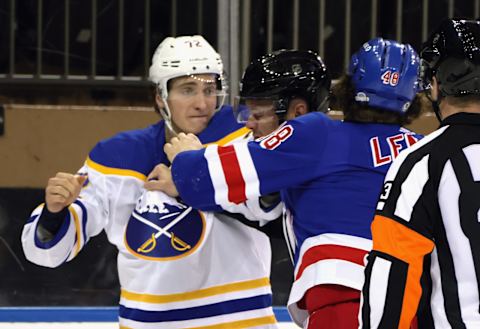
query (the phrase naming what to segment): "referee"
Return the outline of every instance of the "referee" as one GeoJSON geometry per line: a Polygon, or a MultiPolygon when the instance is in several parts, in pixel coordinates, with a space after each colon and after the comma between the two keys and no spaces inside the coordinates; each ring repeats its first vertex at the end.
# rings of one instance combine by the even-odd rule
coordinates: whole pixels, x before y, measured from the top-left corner
{"type": "Polygon", "coordinates": [[[480,328],[479,294],[480,274],[480,39],[480,21],[449,20],[443,22],[422,47],[421,56],[423,60],[423,79],[437,116],[441,122],[440,128],[400,154],[388,171],[372,225],[373,249],[368,258],[365,283],[362,291],[361,328],[408,329],[417,314],[419,328],[465,329],[480,328]]]}

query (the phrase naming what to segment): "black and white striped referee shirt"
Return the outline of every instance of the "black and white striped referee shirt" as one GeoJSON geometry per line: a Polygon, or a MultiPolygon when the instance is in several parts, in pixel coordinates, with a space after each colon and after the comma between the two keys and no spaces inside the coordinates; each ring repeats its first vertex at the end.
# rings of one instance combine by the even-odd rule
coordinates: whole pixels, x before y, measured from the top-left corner
{"type": "Polygon", "coordinates": [[[479,299],[480,265],[480,114],[458,113],[445,118],[440,128],[400,154],[390,168],[385,179],[384,188],[377,205],[376,215],[372,225],[373,249],[368,258],[365,282],[362,293],[361,328],[408,329],[420,305],[427,310],[419,316],[419,321],[427,319],[429,324],[421,328],[464,329],[480,328],[480,303],[479,299]]]}

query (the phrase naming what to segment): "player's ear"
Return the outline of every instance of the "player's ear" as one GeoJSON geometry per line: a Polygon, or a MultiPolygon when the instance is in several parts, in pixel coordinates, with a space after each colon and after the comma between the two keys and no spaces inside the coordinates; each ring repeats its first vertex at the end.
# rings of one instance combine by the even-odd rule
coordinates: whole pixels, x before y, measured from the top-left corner
{"type": "Polygon", "coordinates": [[[307,113],[308,111],[308,104],[302,99],[297,99],[294,105],[294,117],[298,117],[307,113]]]}
{"type": "Polygon", "coordinates": [[[298,98],[297,98],[290,101],[286,116],[286,120],[290,120],[307,113],[308,111],[308,105],[305,100],[298,98]]]}

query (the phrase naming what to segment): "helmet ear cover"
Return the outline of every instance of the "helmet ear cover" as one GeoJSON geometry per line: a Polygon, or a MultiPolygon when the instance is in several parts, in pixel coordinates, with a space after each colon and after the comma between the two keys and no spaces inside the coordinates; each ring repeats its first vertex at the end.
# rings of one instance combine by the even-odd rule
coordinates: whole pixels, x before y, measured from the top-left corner
{"type": "Polygon", "coordinates": [[[444,96],[453,96],[457,97],[467,95],[476,94],[480,94],[480,65],[477,65],[465,59],[447,58],[439,65],[435,75],[437,79],[440,93],[444,96]]]}
{"type": "Polygon", "coordinates": [[[433,76],[435,76],[439,85],[440,96],[455,96],[457,97],[474,94],[480,94],[480,83],[479,79],[480,63],[480,21],[474,21],[447,19],[443,21],[422,46],[421,54],[422,62],[422,80],[423,84],[426,89],[430,88],[433,76]]]}

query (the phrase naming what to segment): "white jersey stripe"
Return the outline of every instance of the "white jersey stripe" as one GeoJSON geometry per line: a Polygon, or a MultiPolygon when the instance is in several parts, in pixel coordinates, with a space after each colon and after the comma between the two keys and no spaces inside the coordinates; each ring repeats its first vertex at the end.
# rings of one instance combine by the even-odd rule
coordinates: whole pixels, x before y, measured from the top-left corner
{"type": "Polygon", "coordinates": [[[480,314],[478,311],[478,306],[479,294],[475,271],[475,267],[473,262],[471,246],[469,241],[462,228],[461,224],[459,204],[460,190],[460,185],[455,174],[450,159],[446,164],[442,173],[440,182],[440,186],[448,186],[448,189],[443,188],[439,189],[438,200],[442,215],[448,242],[452,256],[457,282],[464,283],[458,285],[458,292],[462,318],[465,323],[472,322],[480,325],[480,314]],[[469,254],[469,258],[464,256],[469,254]]]}
{"type": "Polygon", "coordinates": [[[403,163],[407,157],[409,155],[430,142],[437,137],[443,133],[448,126],[446,126],[437,130],[426,136],[422,139],[407,149],[407,151],[401,152],[394,162],[393,161],[389,169],[385,178],[385,181],[393,181],[397,175],[398,171],[403,163]]]}
{"type": "Polygon", "coordinates": [[[300,325],[306,320],[309,314],[299,310],[297,304],[303,297],[308,289],[321,284],[334,284],[341,285],[361,290],[364,282],[364,267],[352,262],[339,259],[325,259],[309,265],[303,272],[302,276],[293,283],[287,305],[290,314],[294,322],[300,325]]]}
{"type": "Polygon", "coordinates": [[[295,278],[298,273],[299,266],[304,255],[309,249],[318,245],[323,245],[328,244],[337,245],[360,249],[367,251],[370,251],[372,247],[372,241],[365,238],[348,235],[332,233],[327,233],[305,239],[300,249],[297,265],[295,269],[295,278]]]}
{"type": "Polygon", "coordinates": [[[371,309],[370,318],[370,324],[372,329],[378,328],[383,315],[383,312],[385,304],[387,293],[388,282],[391,265],[391,262],[385,259],[377,257],[374,261],[371,274],[371,281],[375,282],[375,289],[369,289],[370,294],[369,299],[374,301],[377,305],[376,307],[371,309]]]}
{"type": "Polygon", "coordinates": [[[301,300],[308,289],[320,284],[337,284],[361,290],[364,283],[364,265],[360,265],[354,262],[341,259],[323,259],[308,265],[303,271],[301,276],[297,278],[299,270],[302,266],[303,259],[310,249],[322,245],[335,245],[348,247],[363,250],[367,253],[371,250],[372,244],[371,240],[364,238],[347,235],[332,233],[326,233],[306,239],[301,246],[298,260],[295,269],[295,275],[296,279],[292,286],[287,306],[290,314],[295,323],[301,325],[308,317],[308,313],[298,308],[296,303],[301,300]]]}
{"type": "Polygon", "coordinates": [[[480,181],[480,166],[476,165],[471,165],[480,163],[480,145],[476,144],[464,148],[463,151],[470,165],[470,167],[474,181],[480,181]]]}
{"type": "Polygon", "coordinates": [[[445,309],[444,298],[442,288],[441,278],[441,274],[438,257],[437,250],[435,247],[431,255],[431,267],[430,272],[432,280],[431,310],[434,323],[436,328],[451,329],[451,327],[448,321],[445,309]]]}
{"type": "MultiPolygon", "coordinates": [[[[213,145],[206,148],[204,156],[207,161],[209,171],[211,175],[213,185],[215,192],[215,203],[224,207],[235,205],[228,200],[228,186],[220,158],[218,152],[218,146],[213,145]]],[[[238,160],[241,173],[246,184],[245,196],[249,199],[253,199],[260,196],[259,183],[258,177],[249,152],[247,143],[241,142],[233,144],[233,146],[238,160]]]]}
{"type": "Polygon", "coordinates": [[[429,159],[429,155],[425,155],[420,161],[416,163],[403,183],[401,188],[401,192],[403,197],[398,199],[395,210],[394,214],[399,217],[408,222],[410,221],[413,209],[413,207],[422,194],[424,187],[429,178],[428,163],[429,159]]]}
{"type": "MultiPolygon", "coordinates": [[[[480,145],[476,144],[464,148],[463,151],[470,165],[470,169],[472,174],[473,179],[476,183],[480,181],[480,166],[471,164],[480,163],[480,145]]],[[[477,213],[477,221],[480,222],[480,208],[477,213]]]]}
{"type": "Polygon", "coordinates": [[[218,155],[218,145],[210,145],[205,150],[204,156],[207,162],[209,171],[211,175],[213,185],[215,192],[215,203],[219,205],[225,205],[229,204],[228,197],[228,188],[220,159],[218,155]]]}
{"type": "Polygon", "coordinates": [[[259,197],[260,195],[259,181],[255,167],[248,148],[248,143],[235,143],[233,145],[239,162],[239,166],[246,186],[245,194],[247,199],[251,199],[259,197]]]}

